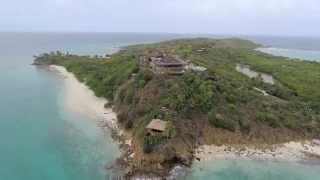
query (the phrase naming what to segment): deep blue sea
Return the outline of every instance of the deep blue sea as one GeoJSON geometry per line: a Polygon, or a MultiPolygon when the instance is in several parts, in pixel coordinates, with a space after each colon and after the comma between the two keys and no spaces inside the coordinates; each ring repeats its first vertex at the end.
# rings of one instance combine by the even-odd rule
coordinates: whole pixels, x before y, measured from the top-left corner
{"type": "MultiPolygon", "coordinates": [[[[32,66],[33,56],[44,52],[60,50],[66,52],[89,55],[110,53],[114,52],[121,46],[133,44],[155,42],[175,38],[184,37],[188,35],[160,34],[93,33],[0,33],[0,180],[100,180],[107,179],[112,173],[106,170],[105,166],[111,164],[119,154],[117,144],[112,141],[108,133],[104,133],[90,117],[66,110],[63,105],[64,91],[63,79],[50,71],[32,66]]],[[[190,179],[241,180],[267,180],[271,179],[288,180],[315,180],[320,179],[320,166],[315,166],[284,163],[247,161],[218,161],[194,165],[190,179]]],[[[300,48],[289,46],[294,42],[303,42],[300,49],[306,50],[306,59],[308,52],[320,52],[320,41],[316,41],[312,48],[305,48],[304,44],[308,44],[308,39],[298,41],[294,39],[283,41],[281,45],[275,40],[266,43],[266,37],[250,37],[261,43],[286,50],[288,56],[294,54],[300,48]],[[291,51],[286,49],[296,49],[291,51]]],[[[315,53],[316,59],[320,59],[320,54],[315,53]]]]}

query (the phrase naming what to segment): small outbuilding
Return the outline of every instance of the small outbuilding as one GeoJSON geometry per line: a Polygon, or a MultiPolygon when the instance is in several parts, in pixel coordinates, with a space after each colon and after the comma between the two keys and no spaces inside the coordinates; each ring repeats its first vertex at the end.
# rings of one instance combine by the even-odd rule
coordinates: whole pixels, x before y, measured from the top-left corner
{"type": "Polygon", "coordinates": [[[167,126],[167,122],[159,119],[153,119],[147,126],[146,128],[149,135],[154,135],[163,133],[166,130],[167,126]]]}

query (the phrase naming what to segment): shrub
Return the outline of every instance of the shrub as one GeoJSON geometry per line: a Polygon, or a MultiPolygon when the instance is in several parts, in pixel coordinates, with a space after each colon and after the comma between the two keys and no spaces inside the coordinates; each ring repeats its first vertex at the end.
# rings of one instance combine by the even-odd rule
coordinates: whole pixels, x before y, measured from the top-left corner
{"type": "Polygon", "coordinates": [[[279,123],[279,119],[276,115],[269,113],[265,115],[267,116],[266,117],[265,119],[270,126],[274,128],[280,127],[281,125],[280,121],[279,123]]]}
{"type": "Polygon", "coordinates": [[[182,78],[176,81],[170,82],[168,84],[167,93],[164,93],[163,98],[167,99],[166,101],[169,103],[170,107],[177,111],[181,113],[187,113],[191,111],[197,111],[208,112],[212,108],[213,102],[214,92],[214,88],[212,82],[205,79],[196,74],[185,74],[182,78]]]}
{"type": "Polygon", "coordinates": [[[139,66],[135,66],[132,71],[132,73],[138,73],[140,69],[139,66]]]}
{"type": "Polygon", "coordinates": [[[118,93],[118,99],[116,100],[120,100],[118,101],[123,102],[126,96],[126,89],[125,88],[121,88],[118,93]]]}
{"type": "Polygon", "coordinates": [[[167,138],[172,138],[176,136],[176,129],[173,123],[171,122],[173,121],[169,121],[167,124],[167,127],[165,133],[167,138]]]}
{"type": "Polygon", "coordinates": [[[135,95],[133,87],[129,87],[131,88],[128,88],[126,94],[125,101],[127,104],[131,104],[133,102],[134,96],[135,95]]]}
{"type": "Polygon", "coordinates": [[[250,125],[250,121],[246,119],[242,118],[239,119],[240,130],[241,132],[247,134],[249,133],[251,129],[250,125]]]}
{"type": "Polygon", "coordinates": [[[228,109],[232,112],[236,112],[237,110],[237,106],[234,104],[228,104],[228,109]]]}
{"type": "Polygon", "coordinates": [[[287,100],[292,99],[292,97],[296,96],[296,93],[292,90],[291,90],[288,88],[282,85],[279,85],[275,84],[275,85],[261,84],[263,90],[264,88],[267,92],[267,93],[280,98],[283,99],[287,100]]]}
{"type": "Polygon", "coordinates": [[[265,113],[261,112],[257,112],[256,115],[256,119],[259,121],[265,121],[265,115],[266,117],[265,113]]]}
{"type": "Polygon", "coordinates": [[[144,138],[143,147],[143,151],[146,153],[151,153],[154,149],[154,147],[162,143],[164,139],[163,137],[159,136],[145,136],[144,138]]]}
{"type": "Polygon", "coordinates": [[[122,112],[123,113],[118,113],[117,116],[118,122],[121,123],[125,122],[127,119],[127,114],[122,112]]]}
{"type": "Polygon", "coordinates": [[[230,120],[225,119],[222,115],[218,113],[216,114],[215,112],[211,111],[210,113],[209,111],[208,118],[209,122],[213,125],[218,128],[226,129],[227,130],[235,132],[234,131],[236,130],[235,123],[230,120]]]}
{"type": "Polygon", "coordinates": [[[260,112],[259,114],[258,112],[256,116],[259,121],[262,121],[268,123],[268,125],[269,125],[274,128],[280,127],[281,125],[279,118],[278,119],[277,115],[270,113],[264,113],[260,112]]]}
{"type": "Polygon", "coordinates": [[[143,88],[151,79],[152,81],[153,75],[153,73],[148,70],[143,70],[145,71],[140,71],[137,75],[135,81],[136,79],[136,83],[139,88],[143,88]]]}
{"type": "Polygon", "coordinates": [[[233,104],[234,103],[237,101],[235,95],[231,94],[227,94],[226,97],[226,99],[228,102],[233,104]]]}
{"type": "Polygon", "coordinates": [[[133,122],[134,121],[131,120],[127,121],[125,125],[125,129],[131,129],[133,126],[133,122]]]}
{"type": "Polygon", "coordinates": [[[139,88],[143,88],[145,86],[146,82],[145,80],[139,80],[138,82],[138,86],[139,88]]]}

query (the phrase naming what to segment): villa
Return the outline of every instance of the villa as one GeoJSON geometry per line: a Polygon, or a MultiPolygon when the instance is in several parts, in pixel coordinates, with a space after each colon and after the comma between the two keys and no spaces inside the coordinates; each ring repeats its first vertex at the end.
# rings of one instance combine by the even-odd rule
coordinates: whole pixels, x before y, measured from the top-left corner
{"type": "Polygon", "coordinates": [[[149,58],[150,66],[151,70],[156,74],[165,74],[176,75],[180,75],[184,73],[185,72],[185,68],[187,64],[182,60],[178,59],[180,58],[175,58],[167,56],[155,56],[149,58]]]}

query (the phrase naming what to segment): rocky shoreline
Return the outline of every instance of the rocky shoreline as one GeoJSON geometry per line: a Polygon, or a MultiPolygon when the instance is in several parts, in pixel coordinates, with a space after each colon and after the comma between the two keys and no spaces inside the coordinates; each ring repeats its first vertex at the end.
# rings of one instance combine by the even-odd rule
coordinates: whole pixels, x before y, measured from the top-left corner
{"type": "Polygon", "coordinates": [[[311,141],[302,141],[298,142],[290,142],[282,144],[268,145],[250,145],[224,145],[220,146],[210,145],[205,145],[201,146],[196,150],[195,157],[198,161],[219,160],[260,160],[294,162],[306,162],[311,160],[320,162],[320,145],[316,144],[311,141]]]}

